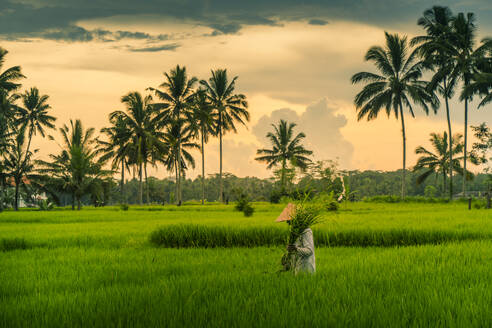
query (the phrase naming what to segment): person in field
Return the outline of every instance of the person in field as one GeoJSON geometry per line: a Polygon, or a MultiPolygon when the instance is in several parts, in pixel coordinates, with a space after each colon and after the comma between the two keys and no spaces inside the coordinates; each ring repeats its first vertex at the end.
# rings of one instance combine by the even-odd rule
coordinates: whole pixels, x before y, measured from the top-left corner
{"type": "MultiPolygon", "coordinates": [[[[308,273],[313,273],[316,271],[315,258],[315,251],[313,235],[311,228],[305,228],[293,244],[287,245],[287,256],[285,259],[284,267],[286,271],[292,270],[297,274],[301,272],[308,273]]],[[[292,217],[295,212],[295,205],[290,202],[287,206],[276,220],[276,222],[287,222],[287,224],[291,225],[292,217]]]]}

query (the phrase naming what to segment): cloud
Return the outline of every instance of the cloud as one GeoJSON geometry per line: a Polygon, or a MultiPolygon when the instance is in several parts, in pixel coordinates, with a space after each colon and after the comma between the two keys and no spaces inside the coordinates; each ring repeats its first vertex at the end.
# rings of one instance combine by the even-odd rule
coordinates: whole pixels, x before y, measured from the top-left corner
{"type": "Polygon", "coordinates": [[[323,26],[328,24],[329,22],[325,20],[321,19],[310,19],[308,22],[308,24],[313,25],[318,25],[323,26]]]}
{"type": "Polygon", "coordinates": [[[299,114],[293,110],[288,108],[279,109],[274,111],[269,115],[265,115],[259,119],[257,124],[253,127],[252,132],[264,146],[269,146],[266,136],[267,132],[272,130],[271,124],[276,124],[282,119],[291,122],[297,123],[296,133],[303,132],[306,134],[305,145],[307,149],[313,150],[315,159],[319,160],[334,159],[338,158],[342,167],[347,167],[351,166],[354,148],[352,144],[344,138],[340,130],[347,125],[347,118],[341,114],[337,114],[338,107],[324,98],[319,101],[309,105],[303,113],[299,114]]]}
{"type": "Polygon", "coordinates": [[[12,39],[26,40],[26,38],[39,38],[49,40],[72,42],[88,42],[92,41],[113,42],[123,40],[142,40],[152,42],[165,41],[173,38],[168,34],[161,34],[153,35],[148,33],[136,31],[137,32],[120,30],[116,31],[111,31],[103,29],[98,29],[88,30],[82,27],[73,25],[70,25],[64,28],[50,28],[43,31],[17,35],[15,33],[9,37],[12,39]]]}
{"type": "MultiPolygon", "coordinates": [[[[124,24],[130,15],[133,21],[139,21],[144,25],[151,15],[156,20],[171,20],[209,27],[213,30],[210,35],[230,34],[239,32],[244,25],[278,25],[283,22],[306,21],[314,25],[325,25],[328,20],[356,21],[385,28],[406,25],[416,29],[415,22],[421,13],[430,6],[426,0],[405,1],[379,0],[370,1],[348,0],[332,0],[328,1],[312,0],[303,1],[291,0],[261,0],[241,1],[219,0],[206,1],[198,0],[183,1],[167,0],[142,0],[137,3],[133,0],[82,1],[78,0],[2,0],[0,6],[0,34],[6,37],[28,38],[34,36],[61,40],[86,41],[96,40],[93,31],[82,31],[79,22],[112,18],[124,24]]],[[[471,4],[453,0],[449,4],[454,11],[478,11],[481,24],[488,24],[492,11],[486,0],[475,1],[471,4]]],[[[138,32],[134,32],[133,38],[149,38],[145,33],[138,32]]]]}
{"type": "Polygon", "coordinates": [[[134,47],[128,47],[128,50],[132,52],[152,52],[169,51],[173,51],[180,47],[181,46],[177,43],[173,43],[169,44],[157,46],[145,47],[140,48],[134,47]]]}

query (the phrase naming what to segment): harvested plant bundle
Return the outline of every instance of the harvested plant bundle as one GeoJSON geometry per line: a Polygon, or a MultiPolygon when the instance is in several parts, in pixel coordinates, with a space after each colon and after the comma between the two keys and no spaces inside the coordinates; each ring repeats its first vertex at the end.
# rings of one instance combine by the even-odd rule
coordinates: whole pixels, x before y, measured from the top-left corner
{"type": "MultiPolygon", "coordinates": [[[[300,238],[304,231],[312,226],[321,222],[322,221],[320,213],[322,209],[318,204],[310,204],[303,202],[296,205],[295,210],[291,211],[289,225],[290,223],[290,231],[288,241],[289,245],[295,244],[298,239],[300,238]]],[[[283,266],[283,271],[288,271],[292,269],[293,260],[297,254],[296,252],[286,251],[283,256],[281,262],[283,266]]]]}

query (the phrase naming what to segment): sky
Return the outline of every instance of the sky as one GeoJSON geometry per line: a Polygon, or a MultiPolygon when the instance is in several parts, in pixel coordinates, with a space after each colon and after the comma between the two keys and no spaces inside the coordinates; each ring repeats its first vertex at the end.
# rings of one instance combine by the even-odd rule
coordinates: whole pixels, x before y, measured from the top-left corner
{"type": "MultiPolygon", "coordinates": [[[[371,46],[384,44],[384,31],[412,37],[424,33],[415,23],[424,10],[434,5],[447,5],[455,12],[474,12],[477,17],[479,39],[492,35],[492,6],[488,0],[449,1],[432,3],[424,0],[362,0],[305,0],[208,0],[0,0],[0,46],[9,51],[4,68],[20,64],[27,79],[23,81],[23,89],[37,86],[42,94],[47,94],[58,128],[72,119],[81,119],[85,126],[99,129],[108,125],[108,113],[123,108],[120,98],[131,91],[146,92],[147,87],[156,87],[164,81],[163,73],[178,65],[185,65],[190,74],[201,79],[209,79],[211,69],[226,68],[231,77],[238,76],[237,91],[247,96],[251,118],[247,126],[239,128],[237,134],[229,133],[224,136],[224,171],[240,176],[271,177],[265,165],[254,160],[257,148],[270,147],[265,137],[272,124],[284,119],[297,123],[296,131],[306,133],[305,147],[314,150],[314,160],[337,160],[342,169],[396,170],[402,166],[402,148],[401,125],[395,118],[382,115],[372,122],[357,121],[353,98],[362,86],[351,86],[350,77],[360,71],[374,71],[373,66],[362,59],[371,46]]],[[[419,109],[415,118],[407,117],[407,166],[411,167],[416,161],[415,148],[420,145],[429,147],[429,133],[446,131],[445,111],[442,107],[436,115],[425,116],[419,109]]],[[[218,172],[218,140],[211,140],[206,146],[206,171],[210,173],[218,172]]],[[[473,102],[469,114],[469,124],[491,123],[492,114],[490,106],[478,110],[473,102]]],[[[453,131],[463,133],[463,104],[455,99],[451,101],[453,131]]],[[[40,150],[38,157],[59,151],[55,142],[37,137],[32,145],[40,150]]],[[[162,177],[170,176],[162,167],[152,169],[152,175],[162,177]]],[[[199,154],[196,153],[197,167],[189,172],[189,177],[201,173],[199,154]]],[[[53,137],[58,138],[58,132],[52,131],[53,137]]]]}

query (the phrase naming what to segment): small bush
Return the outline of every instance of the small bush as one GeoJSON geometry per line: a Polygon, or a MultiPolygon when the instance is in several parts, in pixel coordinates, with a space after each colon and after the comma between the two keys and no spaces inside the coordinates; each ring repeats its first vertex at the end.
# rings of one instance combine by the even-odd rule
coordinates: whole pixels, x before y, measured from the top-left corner
{"type": "Polygon", "coordinates": [[[0,239],[0,250],[5,252],[6,251],[11,251],[19,249],[25,249],[30,248],[24,238],[8,238],[10,239],[3,238],[5,239],[0,239]]]}
{"type": "Polygon", "coordinates": [[[242,198],[238,200],[235,206],[235,210],[239,211],[243,211],[245,207],[249,205],[248,199],[246,198],[242,198]]]}
{"type": "Polygon", "coordinates": [[[334,200],[333,200],[326,203],[325,208],[328,211],[338,211],[339,207],[339,203],[334,200]]]}
{"type": "Polygon", "coordinates": [[[243,207],[243,210],[242,210],[244,214],[244,216],[248,217],[252,216],[254,212],[254,208],[248,203],[243,207]]]}
{"type": "Polygon", "coordinates": [[[129,209],[129,205],[127,204],[121,204],[120,207],[121,210],[124,211],[128,211],[129,209]]]}
{"type": "Polygon", "coordinates": [[[278,190],[273,190],[270,195],[270,203],[277,204],[279,203],[282,197],[282,192],[278,190]]]}
{"type": "Polygon", "coordinates": [[[55,205],[53,204],[55,203],[48,201],[50,200],[44,199],[42,199],[38,201],[38,207],[40,211],[48,211],[53,209],[55,205]]]}

